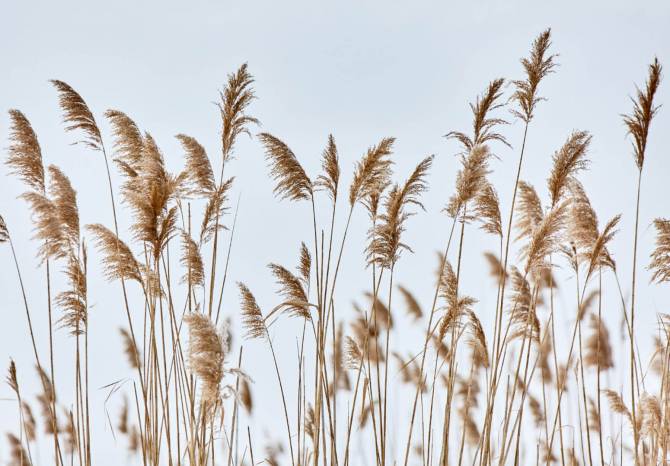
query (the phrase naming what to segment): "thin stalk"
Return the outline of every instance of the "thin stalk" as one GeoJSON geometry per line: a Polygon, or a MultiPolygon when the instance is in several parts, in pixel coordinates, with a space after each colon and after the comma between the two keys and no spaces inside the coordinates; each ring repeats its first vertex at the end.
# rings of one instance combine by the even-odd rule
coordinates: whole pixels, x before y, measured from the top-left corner
{"type": "Polygon", "coordinates": [[[634,449],[635,465],[639,465],[638,456],[639,433],[637,428],[635,382],[635,349],[634,338],[636,283],[636,271],[639,221],[642,168],[641,165],[638,172],[636,202],[635,223],[634,233],[633,252],[632,277],[630,328],[631,332],[630,337],[630,345],[631,359],[630,366],[631,388],[631,408],[634,439],[634,449]]]}

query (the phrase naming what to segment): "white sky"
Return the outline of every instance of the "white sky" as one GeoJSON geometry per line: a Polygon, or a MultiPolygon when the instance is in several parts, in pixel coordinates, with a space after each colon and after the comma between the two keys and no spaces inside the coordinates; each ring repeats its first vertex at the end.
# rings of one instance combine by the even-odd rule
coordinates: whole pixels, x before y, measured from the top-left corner
{"type": "MultiPolygon", "coordinates": [[[[213,103],[229,72],[248,61],[258,97],[249,112],[260,119],[264,129],[287,141],[312,177],[318,174],[321,152],[331,131],[340,151],[344,187],[348,186],[354,161],[383,136],[396,136],[395,156],[397,180],[402,180],[425,155],[436,154],[425,204],[427,211],[409,219],[406,241],[416,252],[401,259],[395,280],[415,291],[425,307],[430,304],[436,250],[443,248],[449,219],[440,212],[452,192],[457,167],[457,145],[441,137],[450,130],[469,130],[469,104],[494,77],[522,78],[519,58],[525,56],[535,35],[550,26],[560,67],[542,83],[541,92],[549,100],[540,104],[530,131],[522,178],[534,184],[546,200],[545,182],[553,153],[574,128],[592,131],[591,170],[581,177],[603,222],[621,212],[624,218],[613,248],[627,296],[630,282],[635,167],[620,115],[630,109],[628,97],[646,77],[646,66],[656,54],[663,64],[670,64],[670,2],[592,2],[476,1],[450,5],[446,2],[347,1],[337,2],[108,2],[104,5],[82,2],[4,2],[0,8],[0,138],[6,148],[9,119],[5,110],[17,107],[29,117],[41,141],[45,164],[57,164],[69,175],[79,196],[81,222],[112,224],[101,156],[71,144],[75,136],[63,132],[56,94],[47,79],[63,79],[80,92],[99,119],[107,146],[111,146],[110,131],[101,114],[110,107],[126,112],[155,137],[173,171],[182,167],[182,152],[173,136],[181,132],[198,138],[218,166],[219,114],[213,103]]],[[[300,241],[312,239],[308,206],[275,201],[260,143],[243,138],[228,172],[237,176],[232,201],[242,196],[229,282],[245,280],[265,308],[274,305],[272,277],[264,266],[271,261],[294,267],[300,241]]],[[[650,223],[656,216],[670,216],[669,185],[670,113],[663,107],[652,127],[645,168],[640,229],[638,335],[652,335],[656,312],[667,312],[664,288],[649,285],[646,267],[654,236],[650,223]]],[[[90,245],[90,289],[91,386],[95,388],[130,377],[117,329],[125,321],[117,285],[102,282],[98,256],[90,245]]],[[[47,355],[44,271],[38,270],[29,212],[18,196],[25,188],[0,165],[0,209],[15,239],[43,354],[47,355]]],[[[8,247],[0,247],[0,368],[4,371],[11,357],[16,359],[20,378],[34,389],[33,360],[17,281],[8,247]]],[[[251,425],[261,442],[264,428],[281,429],[275,383],[266,347],[256,342],[245,346],[245,366],[255,381],[257,408],[251,425]]],[[[480,253],[497,245],[471,226],[466,237],[462,290],[480,300],[477,310],[488,332],[495,294],[480,253]]],[[[353,298],[360,300],[369,277],[362,267],[366,220],[359,209],[352,224],[352,237],[338,286],[338,303],[344,314],[353,298]]],[[[503,129],[514,150],[498,147],[492,178],[507,213],[522,128],[519,122],[503,129]]],[[[94,390],[94,450],[99,464],[116,464],[125,457],[125,441],[114,440],[103,420],[106,390],[94,390]]],[[[63,400],[70,400],[72,339],[60,330],[57,336],[59,387],[63,400]]],[[[275,338],[283,366],[293,372],[298,324],[283,321],[275,338]]],[[[8,386],[0,385],[0,431],[16,428],[16,415],[8,386]]],[[[574,294],[568,283],[561,292],[559,324],[566,327],[574,314],[574,294]]],[[[615,293],[604,299],[615,338],[620,314],[615,293]]],[[[238,314],[237,292],[231,285],[225,292],[224,313],[233,316],[238,314]]],[[[408,351],[418,351],[420,332],[417,327],[398,344],[408,351]]],[[[658,94],[659,103],[669,102],[670,85],[666,80],[658,94]]],[[[107,405],[114,420],[121,400],[117,394],[107,405]]],[[[0,460],[8,454],[5,439],[0,442],[0,460]]],[[[130,220],[126,212],[120,217],[123,230],[130,220]]],[[[402,421],[408,413],[402,409],[393,415],[402,421]]],[[[338,233],[345,219],[341,211],[338,233]]]]}

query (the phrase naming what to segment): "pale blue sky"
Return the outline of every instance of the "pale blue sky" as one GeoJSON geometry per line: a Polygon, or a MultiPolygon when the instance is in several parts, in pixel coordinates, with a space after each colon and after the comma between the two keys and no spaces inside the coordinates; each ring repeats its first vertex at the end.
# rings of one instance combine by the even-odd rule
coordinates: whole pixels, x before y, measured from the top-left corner
{"type": "MultiPolygon", "coordinates": [[[[55,92],[47,79],[64,79],[82,94],[100,121],[107,144],[111,145],[109,129],[101,114],[110,107],[125,111],[154,136],[174,171],[181,167],[182,153],[173,135],[186,132],[204,144],[217,166],[219,120],[214,101],[228,74],[245,61],[256,78],[257,99],[250,109],[268,131],[288,142],[311,175],[316,176],[328,133],[334,133],[340,153],[344,185],[348,185],[354,161],[383,136],[396,136],[396,179],[401,180],[426,154],[437,154],[424,203],[428,211],[410,219],[406,239],[416,252],[401,259],[396,280],[413,290],[429,306],[436,250],[442,249],[449,220],[440,211],[451,194],[457,169],[456,144],[441,137],[450,130],[468,130],[471,118],[467,104],[494,78],[522,78],[519,57],[526,55],[534,36],[550,26],[560,67],[542,83],[541,93],[549,100],[540,104],[529,134],[527,158],[522,175],[543,193],[552,155],[574,128],[592,131],[591,169],[582,179],[603,222],[623,211],[621,231],[613,246],[626,292],[630,274],[635,168],[620,114],[629,111],[635,82],[644,82],[647,64],[657,55],[663,64],[670,64],[670,2],[593,2],[479,1],[467,2],[385,1],[299,2],[295,1],[199,2],[4,2],[0,8],[0,146],[7,146],[8,108],[25,111],[39,136],[46,163],[62,166],[78,191],[82,223],[111,223],[102,159],[84,148],[69,145],[74,136],[63,133],[55,92]]],[[[274,302],[272,278],[264,265],[271,261],[293,266],[301,240],[309,241],[311,230],[308,207],[274,200],[260,143],[244,138],[228,171],[237,177],[233,200],[240,196],[241,204],[229,282],[246,281],[266,308],[274,302]]],[[[653,329],[655,312],[667,312],[668,293],[655,286],[649,287],[646,266],[653,239],[652,218],[670,215],[669,179],[670,113],[663,107],[651,131],[642,195],[640,269],[639,332],[647,336],[653,329]]],[[[90,272],[92,387],[99,387],[130,376],[116,328],[124,322],[117,286],[101,282],[98,254],[91,252],[90,272]]],[[[41,341],[46,341],[42,271],[38,271],[29,213],[18,197],[24,187],[0,164],[0,210],[15,237],[41,341]]],[[[15,357],[21,377],[32,381],[32,360],[20,298],[8,248],[0,248],[0,313],[0,371],[15,357]]],[[[495,289],[481,279],[485,268],[480,249],[495,249],[496,243],[473,229],[466,239],[463,289],[480,300],[478,311],[488,330],[495,289]]],[[[258,409],[251,423],[261,439],[264,425],[277,430],[277,419],[262,416],[277,403],[266,347],[253,343],[245,347],[245,365],[256,382],[258,409]]],[[[367,227],[361,210],[355,216],[338,295],[341,308],[361,297],[367,278],[361,259],[367,227]]],[[[503,130],[515,149],[498,148],[492,177],[507,211],[522,128],[518,121],[503,130]]],[[[102,464],[115,464],[124,457],[125,442],[114,441],[107,425],[95,424],[94,446],[102,464]]],[[[287,370],[293,370],[297,324],[284,323],[276,342],[287,370]]],[[[15,427],[15,418],[7,385],[0,386],[0,431],[15,427]]],[[[68,399],[66,378],[72,341],[62,330],[58,337],[64,399],[68,399]]],[[[566,309],[560,325],[567,325],[575,310],[572,290],[564,289],[559,299],[566,309]]],[[[237,292],[231,286],[225,292],[224,313],[237,315],[237,292]]],[[[620,313],[613,294],[606,301],[614,335],[620,313]]],[[[106,391],[96,391],[93,409],[102,420],[106,391]]],[[[657,95],[660,103],[670,102],[670,84],[666,81],[657,95]]],[[[418,350],[419,330],[405,341],[408,350],[418,350]]],[[[107,405],[114,419],[121,399],[116,396],[107,405]]],[[[6,442],[0,442],[0,459],[6,457],[6,442]]],[[[122,229],[128,228],[129,216],[121,216],[122,229]]]]}

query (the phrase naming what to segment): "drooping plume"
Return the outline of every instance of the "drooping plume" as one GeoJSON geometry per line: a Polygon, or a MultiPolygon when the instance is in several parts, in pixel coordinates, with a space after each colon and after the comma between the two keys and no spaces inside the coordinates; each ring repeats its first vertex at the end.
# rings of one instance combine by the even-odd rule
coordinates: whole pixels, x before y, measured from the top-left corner
{"type": "Polygon", "coordinates": [[[111,125],[114,139],[114,148],[117,155],[116,162],[120,164],[124,171],[131,170],[137,170],[142,158],[144,143],[144,139],[142,133],[135,122],[123,112],[116,110],[109,110],[104,113],[111,125]]]}
{"type": "Polygon", "coordinates": [[[310,305],[307,294],[303,286],[303,281],[281,265],[275,264],[268,264],[270,269],[275,278],[276,283],[280,288],[279,293],[283,300],[279,307],[290,315],[307,319],[312,318],[309,311],[310,305]]]}
{"type": "Polygon", "coordinates": [[[423,316],[423,312],[419,303],[414,294],[409,291],[405,286],[399,285],[398,289],[401,293],[405,301],[406,306],[408,315],[412,316],[415,320],[419,319],[423,316]]]}
{"type": "Polygon", "coordinates": [[[123,279],[124,280],[134,280],[142,284],[142,277],[138,263],[129,247],[115,235],[116,234],[100,224],[92,224],[85,226],[87,230],[92,233],[95,239],[95,244],[103,255],[102,263],[106,279],[110,281],[123,279]]]}
{"type": "Polygon", "coordinates": [[[81,131],[85,137],[79,142],[95,150],[103,150],[103,144],[101,134],[94,117],[91,111],[84,100],[73,88],[63,81],[55,80],[51,80],[51,82],[57,90],[59,94],[59,103],[63,112],[63,120],[66,125],[66,131],[81,131]]]}
{"type": "Polygon", "coordinates": [[[69,245],[67,239],[64,235],[60,219],[55,204],[46,195],[33,191],[27,191],[20,196],[30,205],[34,229],[33,239],[40,241],[40,246],[38,250],[38,256],[43,262],[50,258],[57,259],[64,258],[67,254],[69,245]]]}
{"type": "Polygon", "coordinates": [[[203,146],[194,138],[181,134],[175,136],[180,142],[186,154],[186,163],[185,168],[186,178],[191,186],[190,193],[195,196],[206,196],[213,192],[216,188],[215,179],[209,158],[203,146]]]}
{"type": "Polygon", "coordinates": [[[56,166],[50,165],[48,169],[50,181],[49,186],[49,194],[61,224],[62,234],[63,238],[67,240],[69,249],[76,250],[80,239],[79,215],[76,197],[76,193],[71,184],[67,176],[56,166]]]}
{"type": "Polygon", "coordinates": [[[12,174],[16,175],[34,191],[38,193],[45,193],[45,174],[42,159],[41,148],[36,135],[30,123],[23,113],[17,110],[13,109],[9,111],[11,122],[7,163],[10,168],[12,174]]]}
{"type": "Polygon", "coordinates": [[[293,201],[310,199],[313,191],[313,185],[303,168],[290,148],[282,141],[268,133],[260,133],[258,136],[265,148],[266,154],[266,159],[271,167],[271,175],[276,183],[274,190],[275,195],[283,199],[288,199],[293,201]]]}
{"type": "Polygon", "coordinates": [[[120,333],[122,337],[123,342],[124,352],[125,353],[131,368],[139,368],[141,365],[141,358],[137,346],[133,340],[131,333],[125,328],[120,328],[120,333]]]}
{"type": "Polygon", "coordinates": [[[489,266],[489,272],[491,276],[497,280],[501,279],[503,275],[507,275],[506,271],[504,270],[503,265],[500,260],[496,255],[491,252],[485,252],[484,256],[489,266]]]}
{"type": "Polygon", "coordinates": [[[238,283],[238,285],[240,292],[242,316],[243,326],[246,331],[246,338],[254,339],[255,338],[262,338],[267,336],[267,331],[261,310],[257,303],[255,298],[247,286],[242,283],[238,283]]]}

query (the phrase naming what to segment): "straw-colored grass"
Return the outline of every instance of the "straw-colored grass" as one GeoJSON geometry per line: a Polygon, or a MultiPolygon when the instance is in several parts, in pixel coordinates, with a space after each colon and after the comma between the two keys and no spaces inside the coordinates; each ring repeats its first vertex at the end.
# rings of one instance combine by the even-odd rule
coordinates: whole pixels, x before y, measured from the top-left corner
{"type": "Polygon", "coordinates": [[[329,134],[322,156],[322,172],[310,175],[288,143],[266,131],[255,135],[259,121],[253,116],[254,80],[246,64],[230,75],[219,95],[221,152],[213,157],[193,136],[176,135],[184,153],[183,171],[170,174],[157,141],[122,111],[97,112],[69,84],[54,79],[66,131],[104,162],[104,191],[96,193],[113,214],[113,225],[89,224],[79,217],[76,188],[57,165],[45,165],[37,133],[23,112],[9,110],[11,125],[5,164],[26,187],[20,197],[32,214],[35,250],[46,280],[28,284],[14,249],[12,226],[0,216],[0,241],[13,255],[2,274],[17,273],[27,327],[35,368],[9,364],[7,382],[17,403],[16,430],[7,434],[11,464],[91,465],[99,462],[96,445],[110,420],[91,415],[89,375],[105,365],[88,357],[96,336],[89,334],[89,274],[89,243],[106,279],[118,286],[114,306],[123,316],[118,353],[127,363],[131,383],[122,387],[123,405],[114,424],[133,464],[154,465],[277,464],[306,465],[575,465],[667,464],[670,433],[670,317],[660,314],[654,354],[637,353],[636,298],[643,289],[636,276],[637,266],[648,266],[660,287],[670,280],[670,220],[656,218],[657,246],[649,259],[638,258],[638,232],[640,220],[640,192],[645,158],[660,156],[647,151],[659,106],[654,97],[662,79],[660,62],[652,60],[645,85],[638,88],[623,122],[630,135],[637,177],[635,212],[624,212],[601,224],[579,177],[589,166],[590,132],[576,129],[553,154],[545,192],[523,178],[527,138],[546,107],[542,84],[557,70],[549,29],[534,39],[517,80],[495,79],[471,105],[472,131],[451,130],[445,136],[460,143],[460,165],[453,193],[442,193],[450,228],[425,239],[443,238],[437,274],[421,270],[435,291],[422,297],[396,281],[413,246],[405,240],[414,215],[421,213],[433,156],[424,157],[402,182],[393,181],[394,137],[385,137],[362,152],[346,187],[335,137],[329,134]],[[296,267],[273,263],[255,273],[274,277],[277,300],[266,307],[254,297],[255,283],[238,283],[239,300],[222,304],[235,225],[229,221],[229,192],[238,181],[224,173],[241,136],[252,137],[265,152],[269,183],[279,201],[306,202],[310,214],[294,233],[310,240],[276,248],[296,247],[296,267]],[[364,236],[368,301],[352,314],[335,298],[341,266],[353,252],[348,244],[355,233],[364,236]],[[255,407],[254,361],[243,348],[251,347],[271,355],[277,385],[262,394],[276,393],[271,412],[255,414],[284,428],[267,441],[248,421],[255,407]],[[490,266],[495,299],[471,296],[463,288],[464,262],[483,253],[490,266]],[[601,302],[606,291],[619,301],[628,359],[616,360],[601,302]],[[624,296],[611,243],[615,235],[631,235],[633,259],[630,301],[624,296]],[[496,150],[517,147],[516,177],[495,188],[490,179],[496,150]],[[488,252],[466,242],[474,225],[493,238],[500,249],[488,252]],[[60,326],[76,341],[74,354],[64,354],[52,342],[60,326]],[[507,115],[522,122],[523,139],[515,142],[506,133],[507,115]],[[570,322],[566,340],[557,346],[555,317],[558,312],[570,322]],[[23,381],[36,369],[40,391],[35,401],[25,392],[23,381]],[[75,380],[57,378],[55,358],[71,362],[75,380]],[[368,215],[366,232],[350,231],[352,215],[359,210],[368,215]],[[403,333],[411,325],[423,335],[407,353],[403,333]],[[294,354],[278,354],[277,338],[298,341],[294,354]],[[635,216],[634,231],[618,232],[620,216],[635,216]],[[295,336],[279,330],[290,318],[303,329],[295,336]],[[46,287],[47,306],[33,300],[33,289],[46,287]],[[65,289],[51,289],[55,273],[65,275],[65,289]],[[112,128],[109,140],[98,125],[98,113],[112,128]],[[131,224],[119,228],[119,210],[127,209],[131,224]],[[242,329],[228,326],[230,314],[237,313],[242,329]],[[510,194],[511,204],[500,205],[499,190],[510,194]],[[617,289],[605,290],[608,276],[616,278],[617,289]],[[572,310],[555,301],[559,289],[572,310]],[[298,373],[281,366],[293,357],[298,373]],[[124,181],[118,187],[112,183],[115,168],[124,181]],[[59,394],[73,394],[66,406],[59,394]]]}

